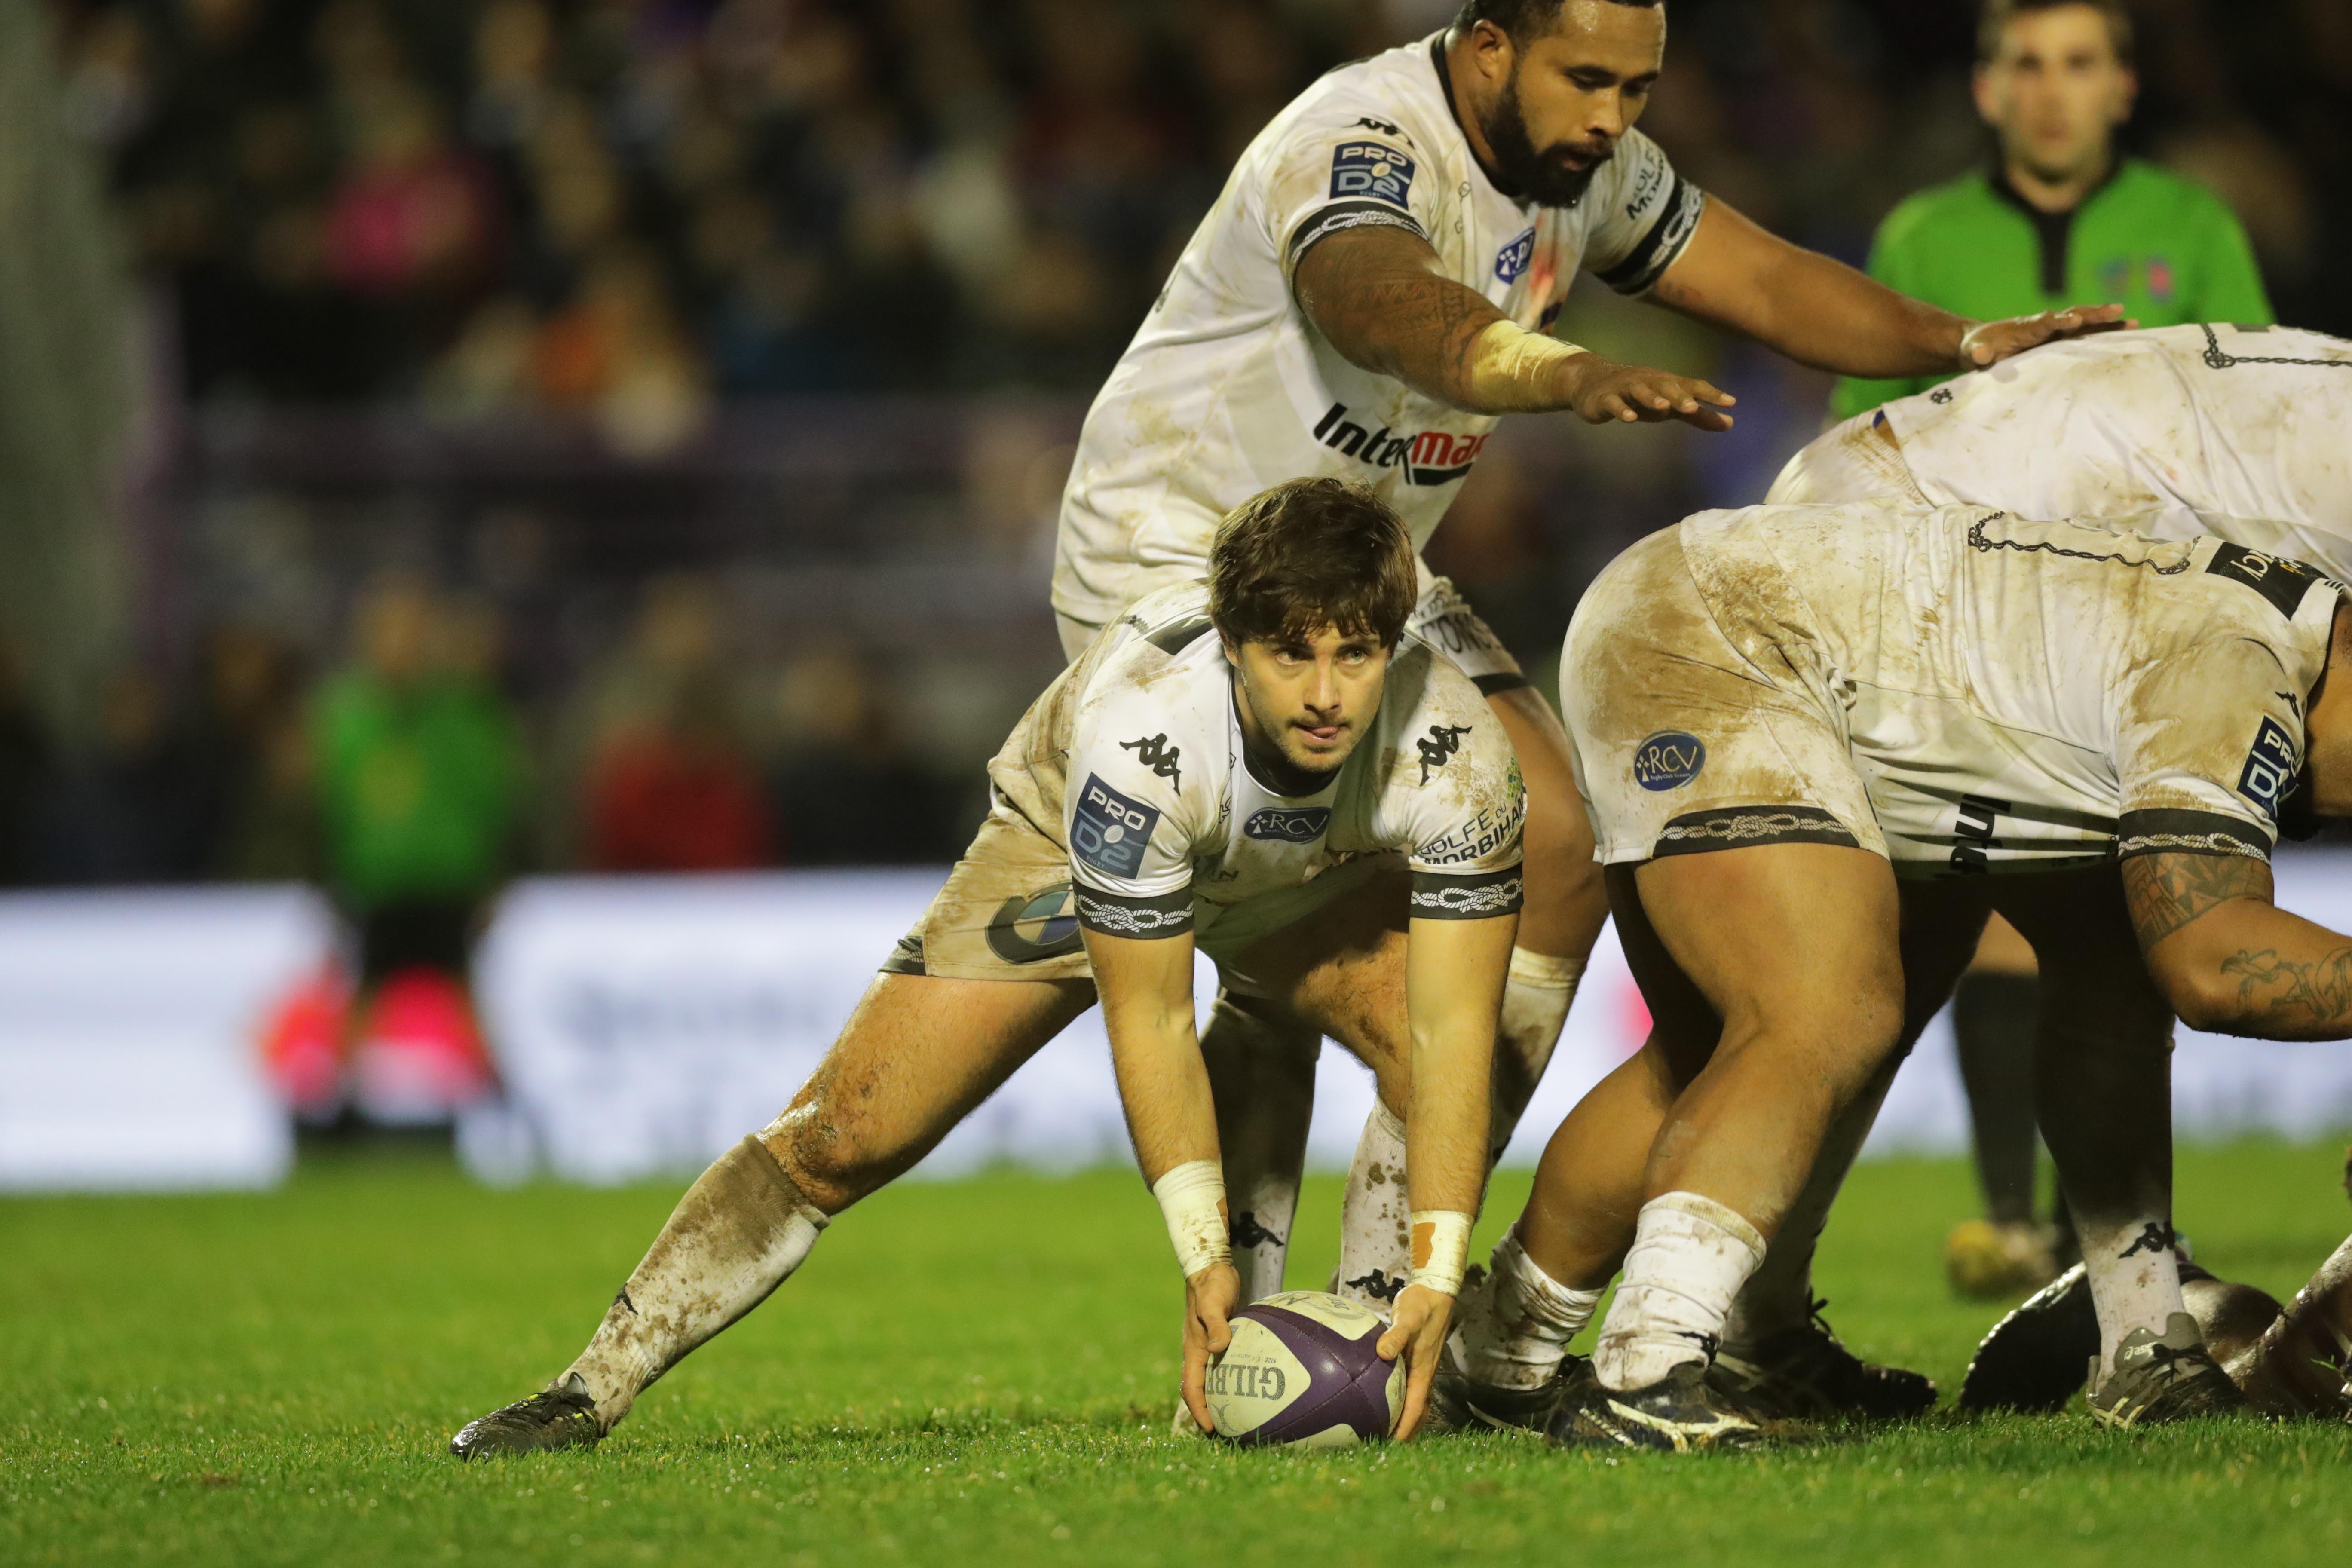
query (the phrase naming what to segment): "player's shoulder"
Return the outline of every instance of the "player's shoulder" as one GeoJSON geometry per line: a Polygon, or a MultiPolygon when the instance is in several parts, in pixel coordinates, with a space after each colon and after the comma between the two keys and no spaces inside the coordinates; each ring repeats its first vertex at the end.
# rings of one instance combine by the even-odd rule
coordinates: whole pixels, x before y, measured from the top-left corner
{"type": "Polygon", "coordinates": [[[1211,750],[1222,754],[1224,704],[1229,679],[1221,643],[1208,615],[1206,584],[1194,581],[1154,593],[1130,605],[1085,656],[1073,744],[1090,752],[1115,747],[1133,754],[1131,760],[1161,778],[1175,779],[1188,763],[1197,769],[1211,750]]]}
{"type": "Polygon", "coordinates": [[[1435,157],[1462,137],[1435,72],[1428,38],[1334,67],[1302,91],[1269,125],[1265,142],[1278,146],[1302,136],[1327,136],[1335,132],[1363,132],[1369,138],[1391,142],[1420,157],[1435,157]]]}
{"type": "Polygon", "coordinates": [[[1379,738],[1384,749],[1391,752],[1424,784],[1437,771],[1461,758],[1469,768],[1490,768],[1507,764],[1513,758],[1508,740],[1486,697],[1458,666],[1419,637],[1407,634],[1391,657],[1383,692],[1379,738]]]}

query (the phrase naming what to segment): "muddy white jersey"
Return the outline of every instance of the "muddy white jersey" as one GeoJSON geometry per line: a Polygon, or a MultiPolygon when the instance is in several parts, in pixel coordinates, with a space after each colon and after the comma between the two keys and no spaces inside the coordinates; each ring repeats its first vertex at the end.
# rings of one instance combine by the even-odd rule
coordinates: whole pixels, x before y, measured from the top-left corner
{"type": "Polygon", "coordinates": [[[1704,198],[1639,132],[1628,132],[1574,206],[1544,208],[1498,191],[1474,158],[1444,85],[1441,35],[1330,71],[1288,106],[1248,146],[1087,415],[1062,503],[1053,587],[1054,608],[1085,626],[1107,625],[1131,598],[1204,571],[1213,531],[1225,512],[1275,482],[1316,475],[1368,482],[1403,519],[1418,549],[1434,529],[1496,422],[1424,397],[1398,381],[1349,364],[1308,322],[1292,295],[1293,268],[1309,247],[1339,229],[1370,224],[1402,227],[1432,244],[1445,271],[1529,331],[1549,324],[1580,266],[1628,294],[1645,291],[1680,254],[1697,225],[1704,198]]]}
{"type": "Polygon", "coordinates": [[[2209,532],[2267,552],[2309,561],[2340,578],[2352,578],[2352,342],[2298,329],[2197,324],[2095,336],[2034,350],[1880,410],[1918,488],[1931,502],[1996,506],[2027,518],[2129,519],[2132,527],[2161,538],[2185,539],[2209,532]]]}
{"type": "Polygon", "coordinates": [[[1798,670],[1842,723],[1892,859],[1907,873],[2028,869],[2163,850],[2267,856],[2305,752],[2305,700],[2324,669],[2341,584],[2312,567],[2209,536],[2173,542],[2091,526],[2026,521],[1989,510],[1851,505],[1704,512],[1680,525],[1690,570],[1717,623],[1757,668],[1798,670]]]}
{"type": "Polygon", "coordinates": [[[1194,582],[1149,595],[1106,632],[1036,704],[990,769],[1000,795],[1066,846],[1080,922],[1110,934],[1150,938],[1196,931],[1206,941],[1220,923],[1249,910],[1265,930],[1279,927],[1282,900],[1338,867],[1370,855],[1398,854],[1412,871],[1411,913],[1419,918],[1480,918],[1517,909],[1525,788],[1509,742],[1471,679],[1410,634],[1391,656],[1380,710],[1346,762],[1319,791],[1287,796],[1255,773],[1245,759],[1231,668],[1206,613],[1206,585],[1194,582]]]}

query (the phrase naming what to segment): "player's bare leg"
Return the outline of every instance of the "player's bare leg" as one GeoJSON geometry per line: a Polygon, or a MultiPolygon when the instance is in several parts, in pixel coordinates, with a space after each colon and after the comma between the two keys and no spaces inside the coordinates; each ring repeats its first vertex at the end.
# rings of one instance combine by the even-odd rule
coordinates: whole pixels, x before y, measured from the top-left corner
{"type": "Polygon", "coordinates": [[[831,1217],[909,1169],[1039,1048],[1094,1002],[1093,986],[1087,981],[984,981],[887,973],[877,975],[825,1059],[780,1117],[718,1159],[688,1190],[622,1289],[585,1351],[541,1394],[473,1422],[452,1441],[458,1456],[591,1445],[625,1415],[635,1397],[677,1361],[758,1305],[801,1265],[831,1217]]]}
{"type": "Polygon", "coordinates": [[[2183,1299],[2171,1225],[2170,1059],[2173,1010],[2147,973],[2116,878],[2095,873],[2037,878],[2029,896],[2002,896],[2001,909],[2039,950],[2066,952],[2066,963],[2045,969],[2035,1076],[2038,1115],[2080,1238],[2101,1337],[2090,1393],[2091,1412],[2106,1424],[2129,1426],[2242,1409],[2243,1398],[2211,1359],[2183,1299]]]}
{"type": "MultiPolygon", "coordinates": [[[[1864,850],[1801,842],[1671,857],[1608,873],[1627,956],[1652,1005],[1655,1047],[1675,1096],[1639,1170],[1640,1205],[1622,1284],[1601,1331],[1589,1386],[1565,1403],[1553,1426],[1556,1439],[1674,1447],[1738,1446],[1756,1439],[1757,1426],[1708,1395],[1703,1378],[1732,1300],[1796,1199],[1833,1121],[1893,1051],[1903,1030],[1903,984],[1896,886],[1886,861],[1864,850]]],[[[1566,1287],[1598,1289],[1612,1259],[1557,1232],[1524,1226],[1518,1237],[1531,1262],[1566,1287]]],[[[1625,1205],[1629,1177],[1623,1169],[1597,1173],[1595,1205],[1625,1205]]],[[[1548,1193],[1551,1211],[1584,1208],[1581,1193],[1548,1193]]]]}

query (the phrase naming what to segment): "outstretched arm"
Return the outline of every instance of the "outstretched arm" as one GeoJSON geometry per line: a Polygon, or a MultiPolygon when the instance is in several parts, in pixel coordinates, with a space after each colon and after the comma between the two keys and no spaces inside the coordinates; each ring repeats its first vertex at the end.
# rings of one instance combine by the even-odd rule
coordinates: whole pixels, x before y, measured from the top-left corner
{"type": "Polygon", "coordinates": [[[1475,920],[1414,918],[1410,925],[1407,956],[1407,1005],[1412,1038],[1411,1096],[1405,1117],[1412,1272],[1409,1284],[1397,1299],[1392,1326],[1378,1346],[1383,1356],[1404,1355],[1408,1373],[1406,1400],[1396,1435],[1409,1437],[1420,1421],[1440,1360],[1487,1172],[1493,1053],[1498,1015],[1517,920],[1516,913],[1475,920]]]}
{"type": "Polygon", "coordinates": [[[1391,225],[1363,225],[1318,239],[1297,262],[1293,287],[1303,311],[1344,358],[1361,368],[1399,379],[1423,395],[1472,413],[1491,415],[1570,408],[1591,423],[1676,418],[1708,430],[1728,429],[1733,398],[1699,378],[1617,363],[1539,332],[1523,331],[1476,291],[1445,276],[1434,249],[1416,234],[1391,225]]]}
{"type": "Polygon", "coordinates": [[[2273,876],[2266,861],[2242,856],[2154,854],[2124,860],[2122,873],[2129,910],[2151,973],[2180,1018],[2194,1028],[2271,1039],[2334,1039],[2352,1037],[2352,939],[2273,906],[2273,876]]]}
{"type": "Polygon", "coordinates": [[[1982,367],[2043,342],[2126,325],[2120,305],[2082,307],[1981,324],[1902,294],[1843,263],[1774,236],[1718,198],[1710,197],[1696,231],[1652,290],[1652,299],[1678,312],[1723,330],[1749,336],[1798,362],[1843,375],[1879,379],[1946,374],[1982,367]]]}

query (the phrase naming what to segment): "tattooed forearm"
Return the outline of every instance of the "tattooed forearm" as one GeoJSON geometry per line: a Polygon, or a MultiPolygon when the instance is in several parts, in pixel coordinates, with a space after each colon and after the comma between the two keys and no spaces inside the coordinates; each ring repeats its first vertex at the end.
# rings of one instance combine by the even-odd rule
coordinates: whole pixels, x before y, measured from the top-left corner
{"type": "Polygon", "coordinates": [[[2143,953],[2220,905],[2233,900],[2251,898],[2268,904],[2273,896],[2273,878],[2268,862],[2242,855],[2154,854],[2135,857],[2122,862],[2121,872],[2129,913],[2143,953]]]}
{"type": "Polygon", "coordinates": [[[1475,347],[1481,332],[1506,317],[1480,294],[1437,271],[1437,258],[1423,239],[1391,225],[1367,225],[1337,233],[1316,243],[1299,261],[1295,283],[1301,307],[1337,350],[1360,367],[1396,377],[1423,393],[1459,406],[1472,407],[1475,347]]]}
{"type": "Polygon", "coordinates": [[[2221,973],[2239,980],[2240,1016],[2235,1031],[2273,1038],[2337,1038],[2352,1032],[2352,946],[2340,946],[2311,961],[2291,959],[2275,949],[2242,950],[2221,962],[2221,973]]]}

